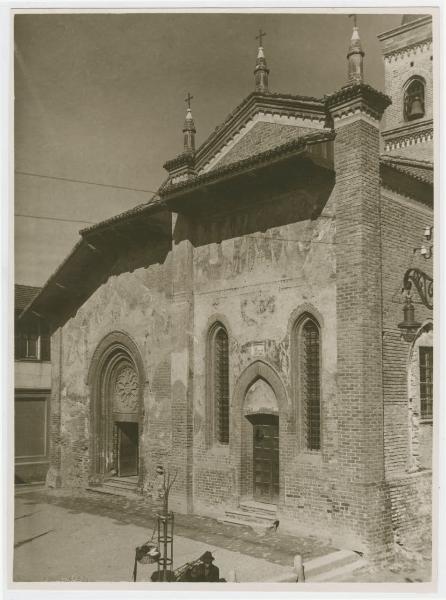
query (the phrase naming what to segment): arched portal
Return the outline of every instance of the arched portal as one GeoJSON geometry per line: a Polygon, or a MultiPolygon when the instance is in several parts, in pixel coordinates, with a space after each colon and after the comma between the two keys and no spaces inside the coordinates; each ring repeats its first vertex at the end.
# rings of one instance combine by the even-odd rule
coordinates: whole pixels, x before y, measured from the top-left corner
{"type": "Polygon", "coordinates": [[[91,390],[91,475],[94,480],[99,481],[112,477],[140,479],[142,472],[140,456],[140,445],[142,429],[142,403],[144,380],[142,361],[136,346],[129,336],[122,332],[113,332],[104,338],[94,353],[89,376],[89,382],[91,390]]]}
{"type": "Polygon", "coordinates": [[[283,383],[274,369],[263,361],[256,361],[242,373],[235,387],[233,418],[239,422],[234,421],[233,452],[237,453],[233,460],[238,467],[239,475],[239,499],[252,499],[260,502],[278,504],[283,500],[283,490],[281,460],[286,429],[288,425],[289,413],[286,393],[283,383]]]}
{"type": "Polygon", "coordinates": [[[253,382],[246,393],[243,405],[243,416],[251,425],[244,424],[244,428],[247,432],[246,438],[247,442],[243,458],[247,463],[246,467],[252,480],[252,496],[255,501],[270,503],[277,503],[279,499],[279,414],[277,400],[273,389],[262,377],[253,382]]]}

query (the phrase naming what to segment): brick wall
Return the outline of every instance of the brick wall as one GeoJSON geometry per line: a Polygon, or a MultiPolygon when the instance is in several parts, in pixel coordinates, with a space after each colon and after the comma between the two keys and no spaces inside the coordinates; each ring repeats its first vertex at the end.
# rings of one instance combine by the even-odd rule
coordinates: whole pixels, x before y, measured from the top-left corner
{"type": "MultiPolygon", "coordinates": [[[[384,483],[382,356],[381,331],[382,322],[380,223],[380,196],[378,167],[379,149],[379,124],[359,117],[351,122],[339,120],[336,126],[337,134],[335,141],[336,195],[337,226],[336,230],[337,284],[337,328],[338,388],[337,392],[339,443],[339,486],[347,499],[350,509],[339,513],[352,521],[352,526],[370,553],[389,551],[391,536],[389,517],[386,511],[387,498],[384,483]]],[[[347,500],[335,504],[339,510],[347,500]]]]}
{"type": "Polygon", "coordinates": [[[411,549],[420,550],[431,544],[432,536],[432,477],[430,471],[424,471],[394,479],[388,483],[392,510],[392,526],[394,533],[395,542],[411,549]]]}
{"type": "MultiPolygon", "coordinates": [[[[398,325],[403,319],[401,288],[404,275],[409,267],[418,268],[432,275],[432,260],[425,260],[418,254],[414,256],[413,249],[421,245],[425,225],[432,224],[432,211],[414,201],[383,190],[382,196],[382,254],[383,268],[382,276],[383,298],[383,350],[384,362],[383,377],[384,395],[385,461],[387,478],[403,473],[408,465],[408,368],[410,344],[402,339],[398,325]]],[[[416,320],[422,323],[427,319],[432,318],[432,311],[422,305],[416,291],[414,295],[416,320]]]]}
{"type": "MultiPolygon", "coordinates": [[[[414,346],[403,339],[397,326],[403,319],[401,289],[404,274],[408,268],[418,268],[432,275],[432,260],[425,260],[418,254],[413,254],[413,249],[420,246],[425,226],[432,224],[432,211],[414,200],[400,196],[388,190],[382,190],[382,265],[383,309],[383,353],[384,361],[383,380],[384,402],[384,442],[386,478],[388,482],[391,505],[392,525],[396,540],[413,547],[429,536],[431,519],[432,424],[426,423],[419,425],[416,432],[412,431],[414,425],[409,413],[410,378],[411,353],[414,346]],[[419,472],[409,473],[415,469],[419,472]]],[[[432,312],[421,303],[416,291],[414,291],[415,317],[418,322],[425,323],[432,319],[432,312]]]]}

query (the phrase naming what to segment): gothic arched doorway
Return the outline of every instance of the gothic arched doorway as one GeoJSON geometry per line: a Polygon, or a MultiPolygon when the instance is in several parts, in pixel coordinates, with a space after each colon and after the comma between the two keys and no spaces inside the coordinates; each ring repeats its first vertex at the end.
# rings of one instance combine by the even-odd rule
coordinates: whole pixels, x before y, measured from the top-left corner
{"type": "Polygon", "coordinates": [[[252,478],[252,496],[255,501],[269,503],[277,503],[279,499],[279,414],[277,401],[274,391],[264,378],[258,378],[250,386],[246,392],[243,404],[244,426],[246,443],[244,452],[247,470],[252,478]]]}
{"type": "Polygon", "coordinates": [[[92,389],[92,419],[91,472],[94,480],[101,481],[110,477],[131,478],[136,482],[141,477],[140,451],[142,394],[144,379],[142,372],[142,363],[135,344],[128,336],[119,332],[114,332],[105,338],[98,347],[93,358],[90,374],[90,382],[92,389]]]}
{"type": "Polygon", "coordinates": [[[251,363],[242,373],[235,384],[231,408],[231,425],[230,444],[231,462],[236,471],[236,501],[240,503],[251,500],[260,501],[270,504],[284,505],[284,461],[287,444],[287,435],[292,429],[286,391],[281,379],[273,367],[261,360],[251,363]],[[262,483],[263,475],[257,478],[264,487],[256,490],[255,473],[263,470],[268,480],[262,483]],[[270,454],[262,458],[262,450],[266,450],[270,454]],[[262,466],[262,459],[266,460],[262,466]]]}

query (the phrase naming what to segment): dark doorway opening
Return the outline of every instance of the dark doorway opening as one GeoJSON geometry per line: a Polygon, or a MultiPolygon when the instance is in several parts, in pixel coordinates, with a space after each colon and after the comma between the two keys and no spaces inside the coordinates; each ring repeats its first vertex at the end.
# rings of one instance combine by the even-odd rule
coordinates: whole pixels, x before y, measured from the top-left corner
{"type": "Polygon", "coordinates": [[[267,503],[277,503],[279,498],[279,417],[275,415],[262,414],[264,415],[257,415],[252,419],[253,427],[253,496],[256,501],[267,503]]]}
{"type": "Polygon", "coordinates": [[[139,460],[138,451],[138,423],[132,422],[116,422],[118,437],[118,477],[128,477],[138,475],[138,458],[139,460]]]}

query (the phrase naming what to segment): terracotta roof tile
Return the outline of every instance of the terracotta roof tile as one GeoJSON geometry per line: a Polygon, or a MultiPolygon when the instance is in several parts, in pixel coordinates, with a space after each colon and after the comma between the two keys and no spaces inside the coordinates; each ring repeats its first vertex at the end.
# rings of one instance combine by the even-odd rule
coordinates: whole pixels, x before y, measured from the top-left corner
{"type": "Polygon", "coordinates": [[[429,161],[409,159],[407,158],[397,156],[383,155],[381,158],[381,164],[394,169],[399,172],[407,175],[418,181],[431,185],[433,185],[433,164],[429,161]]]}
{"type": "Polygon", "coordinates": [[[20,284],[15,284],[15,310],[23,310],[38,294],[42,288],[40,287],[26,285],[20,284]]]}
{"type": "Polygon", "coordinates": [[[322,130],[292,139],[287,142],[243,159],[226,165],[218,166],[216,168],[201,174],[189,180],[183,181],[165,186],[159,193],[162,198],[178,190],[193,188],[209,182],[215,181],[229,174],[241,172],[245,169],[264,163],[290,153],[301,151],[305,151],[306,147],[312,145],[334,140],[335,132],[332,130],[322,130]]]}

